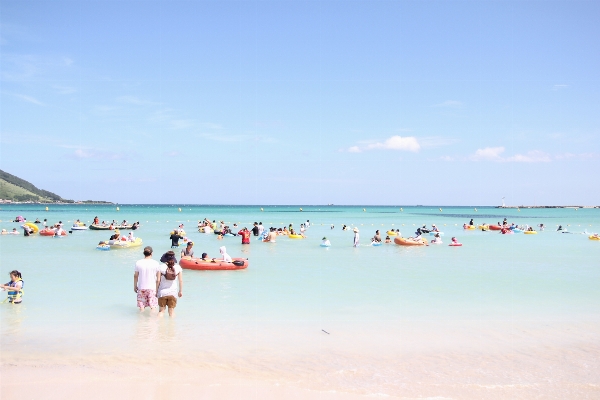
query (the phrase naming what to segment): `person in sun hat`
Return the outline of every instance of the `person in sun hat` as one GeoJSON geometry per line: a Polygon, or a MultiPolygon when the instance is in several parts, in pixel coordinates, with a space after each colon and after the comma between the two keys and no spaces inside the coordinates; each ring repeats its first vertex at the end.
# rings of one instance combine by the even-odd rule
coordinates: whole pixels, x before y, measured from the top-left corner
{"type": "Polygon", "coordinates": [[[221,246],[219,249],[220,253],[223,256],[222,261],[231,263],[233,261],[231,257],[227,252],[225,246],[221,246]]]}
{"type": "Polygon", "coordinates": [[[359,245],[359,229],[355,227],[353,228],[354,236],[354,240],[353,245],[354,247],[358,247],[359,245]]]}
{"type": "Polygon", "coordinates": [[[439,230],[434,223],[433,225],[432,223],[432,231],[435,232],[439,232],[439,230]]]}

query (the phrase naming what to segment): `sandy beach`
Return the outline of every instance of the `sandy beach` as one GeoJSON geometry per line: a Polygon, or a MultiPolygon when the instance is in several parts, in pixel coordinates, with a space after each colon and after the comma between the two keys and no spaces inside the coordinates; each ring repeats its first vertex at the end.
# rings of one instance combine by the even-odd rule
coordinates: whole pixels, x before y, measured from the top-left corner
{"type": "Polygon", "coordinates": [[[280,344],[274,335],[272,349],[262,348],[262,354],[238,354],[233,359],[217,361],[206,354],[192,352],[165,354],[149,357],[129,351],[118,354],[91,354],[74,351],[70,354],[21,355],[3,351],[1,372],[1,399],[89,399],[120,398],[173,399],[178,398],[243,399],[356,399],[365,398],[524,399],[591,399],[600,397],[600,348],[597,341],[597,324],[560,322],[515,323],[507,330],[508,323],[480,321],[490,327],[478,330],[474,327],[451,328],[439,323],[414,323],[418,329],[408,327],[400,332],[397,347],[375,336],[371,345],[363,338],[371,332],[357,332],[351,337],[343,335],[327,349],[323,346],[310,346],[299,355],[289,351],[277,354],[280,344]],[[352,354],[350,341],[356,341],[365,351],[352,354]]]}

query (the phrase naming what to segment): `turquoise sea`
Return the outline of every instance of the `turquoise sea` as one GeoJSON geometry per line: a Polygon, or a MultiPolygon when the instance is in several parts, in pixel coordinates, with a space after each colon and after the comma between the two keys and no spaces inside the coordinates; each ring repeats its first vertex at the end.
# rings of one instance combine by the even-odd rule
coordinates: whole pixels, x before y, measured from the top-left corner
{"type": "Polygon", "coordinates": [[[135,362],[149,360],[160,348],[161,360],[191,367],[232,369],[255,377],[322,390],[336,390],[365,394],[398,395],[409,382],[432,379],[447,385],[461,385],[472,382],[506,385],[518,382],[534,385],[554,378],[587,383],[578,363],[559,362],[561,355],[575,352],[577,360],[598,359],[600,256],[600,241],[589,240],[587,233],[600,231],[600,209],[500,209],[488,207],[264,206],[118,205],[69,205],[19,205],[0,206],[0,228],[11,230],[21,224],[10,222],[17,216],[65,223],[66,228],[77,218],[89,224],[93,219],[141,221],[141,228],[134,233],[155,250],[155,259],[170,248],[169,232],[184,222],[187,236],[195,242],[195,253],[218,257],[218,247],[224,244],[232,257],[248,257],[250,264],[246,271],[184,271],[184,290],[173,319],[138,313],[133,285],[133,265],[142,255],[142,248],[96,251],[98,241],[109,239],[106,231],[76,231],[62,239],[38,236],[0,236],[0,274],[6,283],[10,270],[21,270],[26,285],[23,305],[0,305],[2,353],[36,365],[135,362]],[[249,227],[260,221],[265,227],[312,222],[303,241],[279,237],[277,243],[261,243],[253,237],[250,245],[242,246],[238,237],[227,237],[222,241],[197,231],[197,221],[206,217],[249,227]],[[434,223],[444,232],[444,244],[417,248],[388,244],[378,247],[368,246],[375,230],[399,229],[404,237],[412,235],[417,226],[434,223]],[[464,231],[461,225],[473,217],[476,224],[500,222],[505,216],[511,222],[537,227],[542,222],[547,228],[536,235],[502,235],[496,232],[464,231]],[[342,231],[343,224],[360,229],[361,247],[353,248],[353,231],[342,231]],[[445,364],[456,374],[431,373],[445,364]],[[455,235],[464,246],[457,248],[446,246],[455,235]],[[318,245],[325,235],[333,245],[324,249],[318,245]],[[559,223],[572,234],[556,233],[559,223]]]}

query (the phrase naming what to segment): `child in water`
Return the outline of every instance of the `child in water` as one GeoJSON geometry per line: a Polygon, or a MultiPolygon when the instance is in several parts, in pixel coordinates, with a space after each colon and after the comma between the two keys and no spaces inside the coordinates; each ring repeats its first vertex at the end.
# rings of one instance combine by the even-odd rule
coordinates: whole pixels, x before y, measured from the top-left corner
{"type": "Polygon", "coordinates": [[[24,284],[21,273],[16,270],[14,270],[9,273],[11,281],[5,284],[0,286],[3,290],[8,291],[8,295],[7,299],[9,303],[15,304],[19,304],[22,302],[23,288],[24,284]]]}

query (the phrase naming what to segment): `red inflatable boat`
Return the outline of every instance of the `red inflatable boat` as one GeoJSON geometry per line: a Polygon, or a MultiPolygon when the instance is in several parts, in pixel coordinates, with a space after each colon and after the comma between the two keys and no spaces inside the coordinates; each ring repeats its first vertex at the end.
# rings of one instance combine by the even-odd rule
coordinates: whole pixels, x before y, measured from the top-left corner
{"type": "Polygon", "coordinates": [[[209,261],[205,261],[200,258],[196,258],[184,257],[179,261],[179,265],[184,269],[199,270],[235,270],[244,269],[248,267],[249,263],[248,259],[240,258],[233,258],[233,263],[225,262],[221,260],[215,260],[215,262],[209,261]]]}

